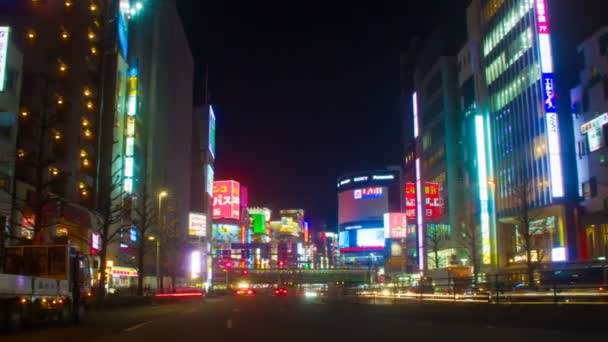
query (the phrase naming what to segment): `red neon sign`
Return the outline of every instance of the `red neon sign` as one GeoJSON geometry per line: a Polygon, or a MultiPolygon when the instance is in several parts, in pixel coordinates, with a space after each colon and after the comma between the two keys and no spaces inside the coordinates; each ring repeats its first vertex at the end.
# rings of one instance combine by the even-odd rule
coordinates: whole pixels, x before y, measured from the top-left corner
{"type": "Polygon", "coordinates": [[[536,6],[537,12],[536,10],[537,20],[537,28],[539,33],[544,34],[542,33],[549,34],[550,32],[548,18],[549,13],[546,4],[546,0],[536,0],[536,6]]]}
{"type": "Polygon", "coordinates": [[[416,219],[416,187],[415,183],[408,182],[405,185],[404,193],[405,191],[405,212],[408,219],[416,219]]]}
{"type": "Polygon", "coordinates": [[[442,216],[444,204],[441,194],[440,183],[424,182],[425,208],[425,216],[428,218],[437,218],[442,216]]]}
{"type": "Polygon", "coordinates": [[[233,181],[215,181],[213,188],[213,195],[212,218],[215,219],[225,218],[238,220],[240,217],[240,183],[233,181]]]}

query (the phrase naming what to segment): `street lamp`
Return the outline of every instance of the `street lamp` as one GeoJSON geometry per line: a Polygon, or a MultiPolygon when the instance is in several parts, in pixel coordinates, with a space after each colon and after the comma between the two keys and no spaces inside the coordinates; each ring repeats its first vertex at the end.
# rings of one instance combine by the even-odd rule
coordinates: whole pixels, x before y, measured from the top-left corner
{"type": "Polygon", "coordinates": [[[160,257],[159,250],[160,239],[162,236],[163,221],[162,216],[162,199],[168,196],[168,190],[161,190],[158,194],[158,228],[157,249],[156,274],[157,278],[157,288],[160,290],[163,284],[162,280],[162,276],[160,273],[160,257]]]}
{"type": "Polygon", "coordinates": [[[156,267],[157,287],[157,291],[158,291],[160,283],[159,282],[159,271],[160,257],[159,259],[160,253],[160,239],[158,239],[154,236],[149,236],[148,239],[150,241],[156,241],[156,267]]]}

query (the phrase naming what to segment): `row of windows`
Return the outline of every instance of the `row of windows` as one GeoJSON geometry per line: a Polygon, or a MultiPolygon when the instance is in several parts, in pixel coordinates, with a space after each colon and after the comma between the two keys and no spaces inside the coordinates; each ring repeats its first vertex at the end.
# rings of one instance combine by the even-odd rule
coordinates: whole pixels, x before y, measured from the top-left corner
{"type": "Polygon", "coordinates": [[[519,4],[514,6],[486,37],[483,44],[483,49],[484,57],[488,55],[507,35],[526,14],[533,8],[534,0],[521,0],[519,4]]]}
{"type": "Polygon", "coordinates": [[[483,12],[484,18],[486,22],[493,18],[494,16],[498,11],[504,3],[504,0],[489,0],[487,4],[484,7],[483,12]]]}
{"type": "Polygon", "coordinates": [[[535,84],[541,77],[541,72],[540,68],[537,64],[533,64],[526,68],[511,82],[506,86],[494,94],[491,98],[491,111],[497,112],[504,107],[531,85],[535,84]]]}
{"type": "Polygon", "coordinates": [[[501,53],[485,70],[487,84],[490,85],[512,65],[524,55],[524,53],[532,47],[532,42],[533,34],[531,29],[529,27],[514,40],[506,51],[501,53]]]}

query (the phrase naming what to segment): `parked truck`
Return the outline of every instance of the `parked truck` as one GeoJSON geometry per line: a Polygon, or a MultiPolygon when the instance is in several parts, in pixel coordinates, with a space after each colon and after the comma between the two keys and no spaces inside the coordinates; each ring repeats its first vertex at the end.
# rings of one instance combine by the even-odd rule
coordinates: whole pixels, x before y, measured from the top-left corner
{"type": "Polygon", "coordinates": [[[5,253],[3,273],[0,273],[0,325],[9,330],[19,330],[27,323],[40,320],[55,320],[65,323],[77,321],[82,317],[87,299],[91,294],[91,283],[88,258],[68,245],[25,245],[6,247],[5,253]]]}

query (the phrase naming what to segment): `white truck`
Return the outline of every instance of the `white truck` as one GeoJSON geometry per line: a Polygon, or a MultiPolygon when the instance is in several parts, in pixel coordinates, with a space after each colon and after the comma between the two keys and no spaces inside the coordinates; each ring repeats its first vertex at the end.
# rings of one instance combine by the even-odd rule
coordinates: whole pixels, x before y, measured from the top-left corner
{"type": "Polygon", "coordinates": [[[3,265],[4,272],[0,274],[0,326],[9,331],[19,330],[27,323],[39,320],[57,320],[65,323],[78,319],[83,315],[86,298],[90,296],[88,258],[67,245],[25,245],[6,247],[3,265]]]}

